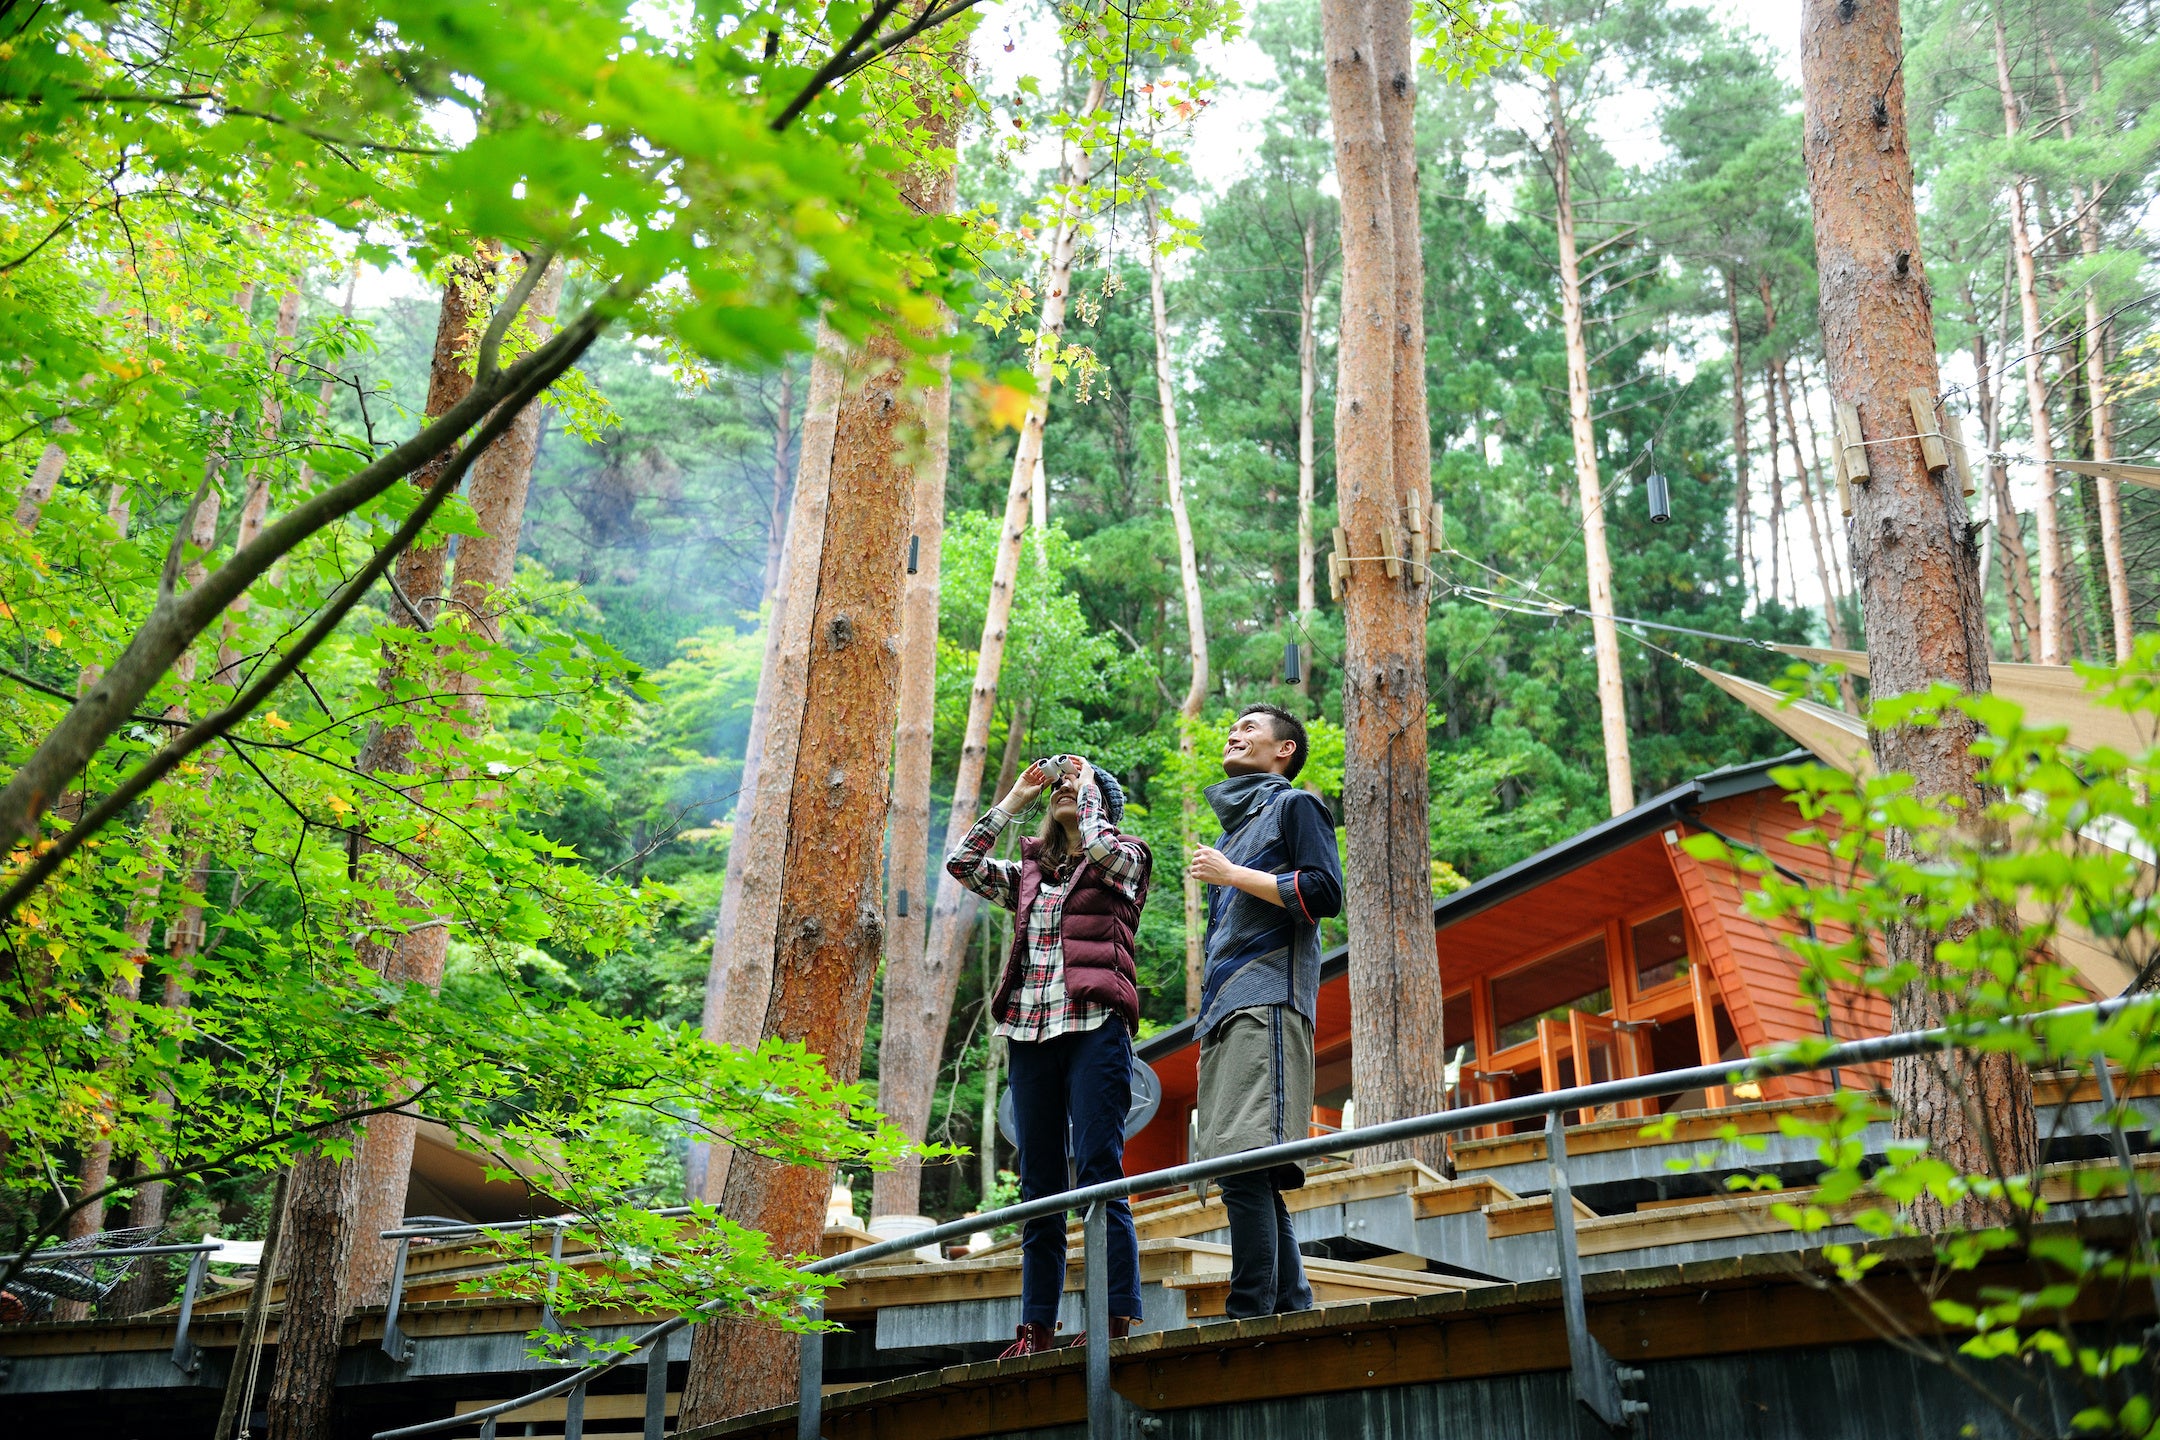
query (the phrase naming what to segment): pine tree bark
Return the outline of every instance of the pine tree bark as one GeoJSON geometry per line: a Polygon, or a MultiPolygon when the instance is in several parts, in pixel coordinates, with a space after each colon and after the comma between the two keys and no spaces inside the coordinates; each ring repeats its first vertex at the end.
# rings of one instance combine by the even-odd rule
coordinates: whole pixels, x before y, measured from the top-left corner
{"type": "MultiPolygon", "coordinates": [[[[1347,877],[1354,1090],[1362,1117],[1378,1121],[1437,1110],[1444,1104],[1440,989],[1432,929],[1426,771],[1425,572],[1406,563],[1395,578],[1379,560],[1353,562],[1344,585],[1345,849],[1358,858],[1347,877]]],[[[1351,555],[1400,554],[1405,500],[1412,490],[1429,494],[1429,472],[1415,469],[1424,431],[1422,327],[1409,325],[1404,313],[1419,290],[1397,272],[1419,254],[1397,229],[1402,217],[1416,215],[1415,162],[1409,127],[1415,97],[1408,6],[1398,0],[1322,0],[1321,18],[1341,206],[1342,268],[1335,432],[1339,508],[1351,555]],[[1416,350],[1406,354],[1406,328],[1416,350]]],[[[1384,1148],[1374,1159],[1408,1155],[1438,1164],[1443,1148],[1437,1140],[1384,1148]]]]}
{"type": "MultiPolygon", "coordinates": [[[[955,849],[980,815],[981,788],[1023,536],[1029,524],[1033,497],[1040,491],[1044,433],[1052,384],[1052,360],[1065,322],[1071,278],[1081,236],[1081,217],[1067,214],[1053,233],[1037,329],[1038,336],[1032,369],[1036,392],[1019,433],[980,643],[942,854],[955,849]]],[[[949,1021],[968,934],[976,914],[976,898],[949,876],[940,875],[925,953],[925,971],[931,988],[925,1015],[935,1022],[931,1032],[941,1037],[949,1021]]],[[[1091,155],[1067,155],[1060,180],[1072,192],[1086,186],[1096,171],[1091,155]]],[[[1079,113],[1088,116],[1103,106],[1108,84],[1099,77],[1092,81],[1079,113]]]]}
{"type": "MultiPolygon", "coordinates": [[[[2107,584],[2114,655],[2119,664],[2128,658],[2134,643],[2134,619],[2124,547],[2120,481],[2099,476],[2093,481],[2107,584]]],[[[2094,284],[2088,283],[2085,293],[2085,351],[2086,381],[2091,403],[2092,459],[2109,462],[2115,458],[2113,408],[2108,396],[2106,369],[2108,329],[2094,284]]],[[[2079,227],[2082,253],[2089,262],[2100,254],[2101,243],[2097,186],[2092,201],[2083,211],[2079,227]]]]}
{"type": "MultiPolygon", "coordinates": [[[[2011,250],[2016,270],[2025,355],[2023,364],[2032,440],[2042,476],[2036,511],[2039,564],[2039,616],[2038,663],[2054,665],[2065,663],[2067,640],[2063,587],[2064,557],[2060,534],[2053,435],[2044,374],[2044,331],[2039,302],[2036,267],[2028,221],[2026,177],[2013,176],[2009,185],[2011,250]]],[[[2010,69],[2004,24],[1998,2],[1993,13],[1996,66],[2006,137],[2015,141],[2021,128],[2020,107],[2010,69]]]]}
{"type": "MultiPolygon", "coordinates": [[[[1599,703],[1611,808],[1615,816],[1634,807],[1635,799],[1624,686],[1614,613],[1612,576],[1594,431],[1590,411],[1590,383],[1571,176],[1571,139],[1558,76],[1548,81],[1549,118],[1553,140],[1557,227],[1570,409],[1570,425],[1581,510],[1599,703]]],[[[1736,434],[1744,430],[1742,375],[1735,360],[1736,434]]],[[[1776,578],[1773,528],[1773,586],[1776,578]]]]}
{"type": "MultiPolygon", "coordinates": [[[[1314,508],[1316,492],[1315,434],[1315,405],[1317,381],[1316,317],[1318,282],[1316,259],[1316,219],[1308,218],[1302,228],[1302,262],[1299,313],[1300,405],[1298,423],[1298,509],[1297,612],[1301,627],[1312,619],[1316,611],[1314,508]]],[[[1312,656],[1300,668],[1297,690],[1301,696],[1311,697],[1312,656]]]]}
{"type": "MultiPolygon", "coordinates": [[[[934,1003],[936,985],[925,964],[929,907],[924,904],[928,874],[942,538],[949,457],[950,379],[941,358],[939,380],[921,399],[919,457],[913,472],[911,535],[915,544],[916,568],[904,581],[898,713],[892,786],[890,858],[886,902],[886,964],[883,1019],[878,1057],[880,1111],[916,1138],[926,1132],[943,1047],[944,1027],[934,1003]]],[[[921,1164],[911,1158],[873,1176],[872,1215],[920,1213],[921,1164]]],[[[910,184],[916,203],[938,213],[949,213],[957,203],[957,173],[950,169],[910,184]]]]}
{"type": "MultiPolygon", "coordinates": [[[[898,694],[904,558],[916,473],[897,443],[896,429],[922,425],[922,396],[903,389],[903,351],[890,332],[875,332],[865,343],[840,406],[820,556],[809,598],[811,642],[792,758],[789,815],[780,874],[772,979],[761,1035],[804,1045],[842,1082],[858,1071],[873,977],[884,939],[879,887],[898,694]]],[[[697,1326],[682,1407],[685,1428],[793,1399],[798,1381],[797,1338],[761,1322],[722,1318],[697,1326]]],[[[830,1183],[830,1167],[788,1166],[742,1151],[729,1161],[720,1207],[732,1220],[768,1235],[777,1254],[816,1252],[830,1183]]]]}
{"type": "MultiPolygon", "coordinates": [[[[1899,10],[1892,2],[1849,8],[1833,0],[1805,0],[1802,44],[1806,159],[1814,214],[1823,329],[1832,395],[1857,406],[1865,437],[1910,435],[1909,390],[1939,393],[1931,304],[1921,252],[1906,131],[1899,10]]],[[[1854,566],[1862,597],[1874,696],[1896,696],[1945,680],[1973,693],[1989,689],[1989,652],[1975,556],[1967,541],[1968,510],[1952,470],[1931,476],[1915,441],[1870,446],[1871,481],[1854,487],[1854,566]]],[[[1922,1057],[1895,1062],[1892,1087],[1899,1135],[1926,1140],[1933,1155],[1963,1172],[2007,1176],[2031,1171],[2039,1157],[2030,1078],[2021,1062],[2000,1054],[1922,1057]]],[[[1911,774],[1921,796],[1949,798],[1975,810],[1987,801],[1970,750],[1976,727],[1963,716],[1948,716],[1940,726],[1879,729],[1871,740],[1879,768],[1911,774]]],[[[1937,943],[1971,927],[1965,921],[1948,936],[1913,925],[1893,927],[1885,936],[1890,962],[1938,978],[1937,943]]],[[[1894,1028],[1917,1029],[1941,1023],[1950,1001],[1922,977],[1893,1001],[1894,1028]]],[[[1927,1198],[1913,1205],[1912,1220],[1931,1232],[1994,1217],[1973,1201],[1951,1210],[1927,1198]]],[[[1893,830],[1891,850],[1916,858],[1914,837],[1893,830]]]]}
{"type": "MultiPolygon", "coordinates": [[[[1204,606],[1191,521],[1185,495],[1157,211],[1152,197],[1147,206],[1151,310],[1157,390],[1164,434],[1164,467],[1167,496],[1178,550],[1191,676],[1179,710],[1181,719],[1180,748],[1189,761],[1194,751],[1192,725],[1199,719],[1210,685],[1210,665],[1204,606]]],[[[1198,1014],[1202,985],[1204,925],[1201,884],[1188,873],[1183,878],[1186,1014],[1198,1014]]],[[[1181,797],[1181,841],[1187,854],[1198,843],[1199,809],[1190,791],[1181,797]]],[[[1301,508],[1301,526],[1309,530],[1309,514],[1301,508]]]]}
{"type": "MultiPolygon", "coordinates": [[[[270,1440],[323,1440],[334,1433],[332,1419],[339,1352],[347,1307],[342,1283],[353,1247],[357,1164],[336,1162],[319,1149],[296,1160],[292,1168],[281,1246],[287,1257],[284,1311],[279,1326],[278,1351],[268,1403],[270,1440]]],[[[351,1133],[348,1126],[321,1137],[330,1142],[351,1133]]]]}

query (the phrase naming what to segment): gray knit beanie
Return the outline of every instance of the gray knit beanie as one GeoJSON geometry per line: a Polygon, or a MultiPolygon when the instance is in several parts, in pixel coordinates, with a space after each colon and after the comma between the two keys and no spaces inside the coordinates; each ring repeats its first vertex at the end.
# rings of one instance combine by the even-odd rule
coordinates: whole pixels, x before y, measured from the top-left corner
{"type": "Polygon", "coordinates": [[[1114,775],[1098,766],[1094,770],[1094,777],[1103,800],[1105,817],[1113,827],[1119,824],[1125,809],[1126,799],[1122,786],[1114,775]]]}

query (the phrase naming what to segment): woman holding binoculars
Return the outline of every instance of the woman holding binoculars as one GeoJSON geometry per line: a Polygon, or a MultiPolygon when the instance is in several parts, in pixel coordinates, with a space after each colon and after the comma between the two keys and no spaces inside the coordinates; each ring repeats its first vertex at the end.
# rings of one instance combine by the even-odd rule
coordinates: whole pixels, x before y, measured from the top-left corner
{"type": "MultiPolygon", "coordinates": [[[[1139,1020],[1134,939],[1153,864],[1145,843],[1116,829],[1126,801],[1117,780],[1080,757],[1060,755],[1033,762],[999,803],[987,811],[946,861],[947,872],[977,895],[1015,914],[1014,940],[991,1003],[999,1034],[1007,1040],[1022,1197],[1031,1199],[1122,1175],[1123,1125],[1129,1109],[1133,1035],[1139,1020]],[[1051,801],[1037,834],[1024,840],[1019,863],[989,858],[998,837],[1047,790],[1051,801]]],[[[1051,1349],[1066,1275],[1066,1220],[1061,1214],[1028,1221],[1023,1238],[1021,1319],[1008,1357],[1051,1349]]],[[[1111,1336],[1124,1337],[1141,1314],[1136,1233],[1128,1204],[1120,1199],[1108,1207],[1111,1336]]]]}

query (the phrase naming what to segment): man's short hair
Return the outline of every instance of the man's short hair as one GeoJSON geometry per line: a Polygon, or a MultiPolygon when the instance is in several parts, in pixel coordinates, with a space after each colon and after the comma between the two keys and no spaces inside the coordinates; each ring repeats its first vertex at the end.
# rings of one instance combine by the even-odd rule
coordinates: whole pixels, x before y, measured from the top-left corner
{"type": "Polygon", "coordinates": [[[1294,742],[1294,750],[1284,774],[1287,779],[1294,780],[1305,764],[1309,749],[1308,735],[1303,722],[1290,711],[1271,703],[1252,703],[1242,708],[1237,718],[1242,719],[1249,715],[1258,714],[1269,717],[1271,728],[1271,738],[1277,741],[1288,739],[1294,742]]]}

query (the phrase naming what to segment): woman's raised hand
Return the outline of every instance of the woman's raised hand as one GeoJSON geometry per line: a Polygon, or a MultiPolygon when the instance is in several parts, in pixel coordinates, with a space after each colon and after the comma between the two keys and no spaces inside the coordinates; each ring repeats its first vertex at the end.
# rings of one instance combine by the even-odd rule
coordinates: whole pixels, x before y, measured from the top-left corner
{"type": "Polygon", "coordinates": [[[1017,815],[1035,803],[1049,783],[1049,777],[1039,761],[1031,763],[1018,777],[999,807],[1010,815],[1017,815]]]}

